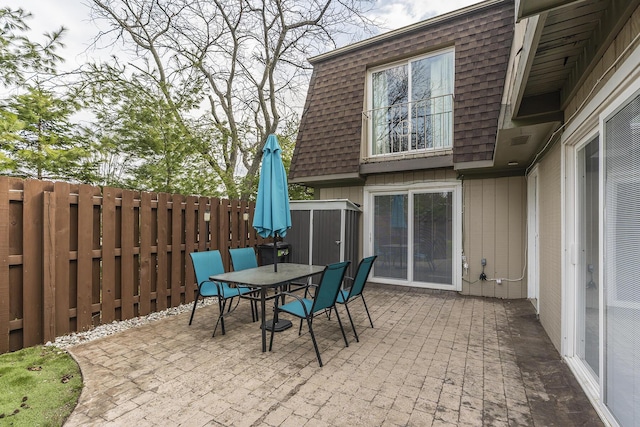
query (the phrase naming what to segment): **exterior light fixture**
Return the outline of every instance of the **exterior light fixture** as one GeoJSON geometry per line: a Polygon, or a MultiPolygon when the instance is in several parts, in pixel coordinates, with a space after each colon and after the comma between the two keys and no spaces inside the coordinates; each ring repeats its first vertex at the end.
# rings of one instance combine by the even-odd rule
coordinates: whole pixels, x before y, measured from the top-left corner
{"type": "Polygon", "coordinates": [[[211,219],[211,213],[209,209],[208,209],[204,211],[204,220],[205,222],[209,222],[211,219]]]}

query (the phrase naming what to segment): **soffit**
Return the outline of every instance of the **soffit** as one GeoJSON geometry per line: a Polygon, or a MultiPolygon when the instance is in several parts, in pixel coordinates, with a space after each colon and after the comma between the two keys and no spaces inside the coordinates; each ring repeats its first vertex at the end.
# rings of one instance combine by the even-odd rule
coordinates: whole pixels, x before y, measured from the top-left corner
{"type": "Polygon", "coordinates": [[[523,55],[518,72],[523,77],[516,81],[512,89],[515,95],[511,98],[512,102],[502,106],[506,120],[499,127],[493,169],[512,170],[530,165],[536,156],[547,144],[552,136],[557,136],[555,130],[565,121],[565,110],[569,102],[585,84],[587,79],[639,5],[640,0],[588,0],[578,1],[556,0],[519,0],[515,14],[519,18],[531,18],[527,23],[525,42],[516,55],[523,55]]]}
{"type": "Polygon", "coordinates": [[[523,84],[520,88],[519,100],[514,111],[514,119],[541,116],[543,122],[545,116],[564,111],[567,103],[573,96],[617,34],[639,4],[640,0],[585,0],[581,1],[555,0],[521,0],[518,5],[517,17],[526,17],[527,13],[540,12],[537,29],[538,37],[532,48],[523,84]]]}

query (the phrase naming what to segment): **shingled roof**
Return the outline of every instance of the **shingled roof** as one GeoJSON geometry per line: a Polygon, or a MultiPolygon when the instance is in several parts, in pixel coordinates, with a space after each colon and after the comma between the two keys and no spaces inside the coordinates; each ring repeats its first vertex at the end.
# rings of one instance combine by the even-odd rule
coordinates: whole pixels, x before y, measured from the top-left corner
{"type": "Polygon", "coordinates": [[[457,163],[491,160],[493,155],[501,101],[514,27],[514,10],[513,1],[490,0],[354,44],[310,59],[314,67],[292,161],[289,178],[293,182],[321,182],[324,178],[350,180],[359,178],[362,113],[365,108],[365,88],[368,68],[453,46],[455,50],[454,144],[453,161],[457,163]]]}

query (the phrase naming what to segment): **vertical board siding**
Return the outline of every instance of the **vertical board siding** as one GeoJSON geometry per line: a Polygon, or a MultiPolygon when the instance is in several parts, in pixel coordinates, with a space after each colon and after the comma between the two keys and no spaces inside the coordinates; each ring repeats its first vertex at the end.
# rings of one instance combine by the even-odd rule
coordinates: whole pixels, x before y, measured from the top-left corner
{"type": "Polygon", "coordinates": [[[539,278],[539,311],[540,321],[556,348],[560,351],[562,336],[561,324],[562,294],[562,268],[561,264],[562,254],[561,234],[562,226],[560,204],[561,206],[561,185],[562,181],[561,168],[561,149],[560,144],[555,144],[544,157],[539,165],[539,221],[540,265],[539,278]]]}
{"type": "Polygon", "coordinates": [[[251,226],[255,204],[251,202],[221,200],[214,198],[142,192],[103,187],[0,177],[0,235],[8,236],[0,241],[0,354],[54,340],[57,336],[89,329],[99,324],[128,319],[193,301],[196,287],[194,273],[187,253],[220,248],[227,270],[229,266],[228,248],[259,245],[265,241],[257,235],[251,226]],[[211,222],[204,222],[204,213],[207,209],[211,214],[211,222]]]}
{"type": "Polygon", "coordinates": [[[524,177],[508,177],[467,180],[463,181],[463,252],[469,267],[463,274],[462,294],[504,298],[526,298],[527,294],[526,283],[522,273],[525,266],[526,222],[523,218],[526,207],[526,181],[524,177]],[[480,261],[484,258],[488,261],[484,270],[489,280],[485,281],[478,280],[483,269],[480,261]],[[502,279],[502,284],[497,284],[496,279],[502,279]]]}
{"type": "Polygon", "coordinates": [[[511,278],[521,278],[521,280],[507,283],[508,292],[506,298],[527,298],[526,268],[526,242],[527,225],[525,220],[526,216],[527,184],[526,179],[519,177],[509,177],[509,183],[508,210],[509,220],[507,241],[509,249],[509,261],[508,265],[507,276],[511,278]]]}

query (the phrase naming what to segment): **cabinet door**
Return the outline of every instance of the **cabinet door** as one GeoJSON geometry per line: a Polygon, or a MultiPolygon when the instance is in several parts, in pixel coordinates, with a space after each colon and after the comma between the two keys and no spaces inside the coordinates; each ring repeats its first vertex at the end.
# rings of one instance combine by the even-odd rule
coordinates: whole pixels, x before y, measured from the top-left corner
{"type": "Polygon", "coordinates": [[[318,265],[326,265],[332,263],[341,261],[340,257],[341,249],[341,210],[315,210],[313,213],[313,231],[312,254],[313,264],[318,265]]]}

